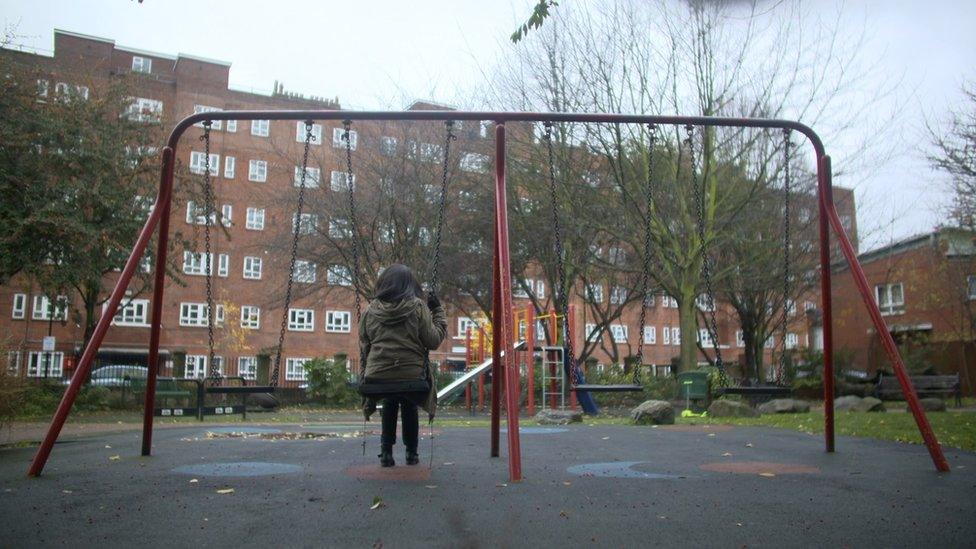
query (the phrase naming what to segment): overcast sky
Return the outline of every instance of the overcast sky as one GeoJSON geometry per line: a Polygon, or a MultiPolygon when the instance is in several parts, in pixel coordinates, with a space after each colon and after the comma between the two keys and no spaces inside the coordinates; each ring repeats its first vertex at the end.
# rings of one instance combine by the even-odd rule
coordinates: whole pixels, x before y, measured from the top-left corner
{"type": "MultiPolygon", "coordinates": [[[[147,0],[142,5],[133,0],[34,0],[22,1],[0,0],[4,28],[14,28],[20,44],[48,53],[53,49],[53,28],[110,38],[120,45],[170,54],[187,53],[231,62],[231,86],[269,93],[276,79],[289,90],[339,99],[344,108],[403,108],[412,99],[424,98],[461,106],[468,91],[477,88],[493,60],[513,46],[507,37],[530,12],[536,0],[427,0],[416,2],[373,0],[369,2],[147,0]]],[[[976,1],[860,0],[843,4],[844,24],[854,33],[866,28],[869,59],[877,59],[884,75],[901,82],[889,105],[878,105],[879,113],[900,106],[895,128],[885,137],[899,156],[876,171],[856,174],[834,183],[855,187],[859,204],[858,221],[865,238],[861,249],[878,246],[899,238],[930,230],[941,218],[938,211],[948,199],[939,189],[943,179],[924,162],[923,119],[942,119],[948,107],[961,105],[960,86],[964,79],[976,80],[976,1]]],[[[814,10],[836,11],[839,0],[808,0],[814,10]]]]}

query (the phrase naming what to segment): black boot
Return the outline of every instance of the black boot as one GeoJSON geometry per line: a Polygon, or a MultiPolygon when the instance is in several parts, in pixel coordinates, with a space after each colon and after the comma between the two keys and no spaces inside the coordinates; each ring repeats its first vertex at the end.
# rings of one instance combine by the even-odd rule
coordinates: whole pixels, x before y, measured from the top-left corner
{"type": "Polygon", "coordinates": [[[381,452],[378,456],[380,460],[381,467],[393,467],[395,463],[392,452],[392,446],[388,445],[381,445],[381,452]]]}
{"type": "Polygon", "coordinates": [[[419,456],[416,448],[406,448],[406,461],[407,465],[417,465],[419,462],[419,456]]]}

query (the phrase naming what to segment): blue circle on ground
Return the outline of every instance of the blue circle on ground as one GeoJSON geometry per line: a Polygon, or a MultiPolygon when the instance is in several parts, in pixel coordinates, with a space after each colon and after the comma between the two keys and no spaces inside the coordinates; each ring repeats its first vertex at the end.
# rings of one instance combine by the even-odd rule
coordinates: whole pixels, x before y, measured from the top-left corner
{"type": "Polygon", "coordinates": [[[247,434],[278,434],[282,433],[281,429],[253,427],[215,427],[207,429],[207,432],[213,433],[226,434],[240,433],[247,434]]]}
{"type": "Polygon", "coordinates": [[[207,463],[177,467],[173,471],[177,473],[196,476],[241,477],[251,477],[295,473],[302,472],[302,467],[297,465],[281,463],[263,462],[229,462],[225,463],[207,463]]]}
{"type": "Polygon", "coordinates": [[[581,476],[612,478],[634,478],[657,479],[677,479],[681,477],[674,475],[647,472],[634,469],[633,466],[649,463],[632,461],[633,462],[614,462],[594,463],[578,465],[567,468],[567,472],[574,475],[581,476]]]}
{"type": "MultiPolygon", "coordinates": [[[[566,432],[569,430],[565,428],[543,427],[519,427],[519,434],[553,434],[566,432]]],[[[499,430],[503,433],[507,433],[507,428],[502,428],[499,430]]]]}

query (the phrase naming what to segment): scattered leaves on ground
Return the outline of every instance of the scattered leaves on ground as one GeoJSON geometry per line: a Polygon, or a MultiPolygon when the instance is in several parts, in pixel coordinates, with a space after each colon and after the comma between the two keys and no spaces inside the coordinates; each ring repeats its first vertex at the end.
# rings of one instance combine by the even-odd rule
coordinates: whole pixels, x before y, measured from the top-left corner
{"type": "Polygon", "coordinates": [[[198,479],[194,478],[189,480],[189,483],[197,483],[199,482],[198,479]]]}
{"type": "Polygon", "coordinates": [[[773,477],[777,476],[773,473],[765,472],[761,472],[763,473],[759,473],[759,476],[766,477],[773,477]]]}
{"type": "Polygon", "coordinates": [[[380,496],[374,496],[370,510],[375,510],[385,506],[386,504],[380,496]]]}
{"type": "Polygon", "coordinates": [[[115,456],[110,456],[108,459],[111,461],[117,461],[121,459],[120,455],[113,455],[115,456]]]}
{"type": "Polygon", "coordinates": [[[220,489],[216,490],[217,495],[218,494],[230,494],[235,492],[236,491],[232,488],[223,488],[225,489],[220,489]]]}

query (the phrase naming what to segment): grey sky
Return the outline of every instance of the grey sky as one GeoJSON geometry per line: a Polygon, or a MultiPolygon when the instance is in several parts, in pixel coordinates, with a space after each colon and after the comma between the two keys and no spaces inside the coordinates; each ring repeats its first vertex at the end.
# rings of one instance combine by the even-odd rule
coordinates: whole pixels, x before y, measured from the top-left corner
{"type": "MultiPolygon", "coordinates": [[[[54,27],[116,40],[120,45],[172,54],[183,52],[232,62],[231,86],[269,93],[275,80],[283,82],[288,90],[328,97],[337,96],[345,108],[403,108],[410,99],[425,98],[463,105],[466,90],[476,89],[494,59],[512,46],[506,37],[530,13],[534,0],[428,0],[421,2],[378,0],[367,2],[145,0],[144,4],[123,0],[57,1],[52,0],[0,1],[4,27],[14,26],[22,44],[48,53],[53,47],[54,27]]],[[[897,157],[873,173],[856,173],[834,182],[856,188],[859,205],[859,224],[865,237],[865,249],[932,228],[939,220],[938,210],[948,198],[938,189],[943,177],[932,172],[923,159],[925,143],[921,142],[924,117],[943,119],[948,106],[961,102],[960,86],[965,78],[976,80],[976,35],[971,28],[976,19],[976,1],[949,1],[868,0],[843,4],[846,30],[857,32],[866,26],[869,50],[866,57],[880,61],[882,74],[901,83],[888,105],[877,105],[880,113],[899,106],[896,126],[886,137],[897,157]]],[[[841,0],[810,0],[811,7],[833,13],[841,0]]],[[[827,142],[828,152],[842,158],[842,151],[827,142]]]]}

